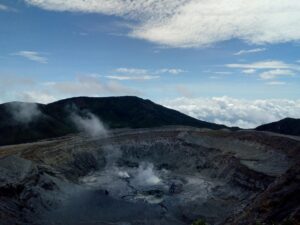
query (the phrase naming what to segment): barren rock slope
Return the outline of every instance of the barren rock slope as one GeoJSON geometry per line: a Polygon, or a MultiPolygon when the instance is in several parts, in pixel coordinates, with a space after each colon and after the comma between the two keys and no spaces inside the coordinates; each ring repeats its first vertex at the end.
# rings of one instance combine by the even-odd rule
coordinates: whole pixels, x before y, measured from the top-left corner
{"type": "Polygon", "coordinates": [[[254,224],[258,222],[269,224],[279,224],[289,221],[299,224],[299,161],[300,141],[296,138],[255,131],[245,131],[233,132],[171,126],[162,128],[114,130],[104,137],[92,138],[82,135],[72,135],[50,140],[18,145],[0,147],[0,224],[6,225],[17,224],[33,224],[46,225],[55,224],[74,225],[85,224],[154,225],[158,224],[167,225],[179,225],[190,224],[198,218],[205,220],[207,224],[254,224]]]}

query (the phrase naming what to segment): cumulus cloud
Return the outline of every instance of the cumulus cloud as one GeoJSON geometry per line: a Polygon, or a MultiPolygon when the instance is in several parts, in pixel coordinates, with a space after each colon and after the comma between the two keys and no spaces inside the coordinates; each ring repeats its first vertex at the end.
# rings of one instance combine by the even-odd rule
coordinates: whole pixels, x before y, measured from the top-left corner
{"type": "Polygon", "coordinates": [[[48,63],[48,59],[40,54],[40,53],[33,51],[21,51],[11,54],[13,55],[20,56],[32,61],[33,61],[44,64],[48,63]]]}
{"type": "Polygon", "coordinates": [[[242,55],[248,54],[261,52],[266,51],[266,48],[254,48],[256,49],[241,50],[233,54],[237,56],[242,55]]]}
{"type": "Polygon", "coordinates": [[[14,102],[13,102],[6,105],[6,109],[10,112],[13,117],[15,121],[22,123],[28,123],[30,122],[41,115],[42,114],[38,107],[38,105],[33,103],[14,102]]]}
{"type": "Polygon", "coordinates": [[[186,97],[160,102],[167,107],[175,109],[198,119],[211,122],[222,124],[229,126],[238,126],[242,128],[253,128],[259,125],[279,120],[288,117],[300,118],[300,100],[271,99],[267,100],[245,100],[232,98],[224,96],[225,97],[201,98],[184,98],[186,97]]]}
{"type": "Polygon", "coordinates": [[[94,13],[119,16],[134,22],[130,27],[129,36],[136,38],[143,39],[163,45],[174,47],[199,47],[208,46],[217,42],[229,40],[234,38],[255,44],[278,43],[300,40],[300,13],[300,2],[297,0],[290,0],[286,1],[278,0],[253,0],[250,2],[246,0],[227,0],[211,1],[205,0],[201,1],[197,0],[153,0],[149,1],[143,0],[136,1],[124,0],[92,0],[88,1],[76,0],[24,0],[29,4],[48,10],[94,13]]]}

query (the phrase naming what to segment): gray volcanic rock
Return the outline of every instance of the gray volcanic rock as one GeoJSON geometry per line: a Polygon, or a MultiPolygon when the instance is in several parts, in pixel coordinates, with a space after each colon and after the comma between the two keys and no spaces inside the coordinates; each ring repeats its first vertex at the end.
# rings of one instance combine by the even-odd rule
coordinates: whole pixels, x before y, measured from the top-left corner
{"type": "Polygon", "coordinates": [[[32,162],[32,161],[24,159],[14,155],[9,156],[5,157],[1,160],[0,169],[0,186],[2,187],[9,184],[16,184],[23,181],[25,178],[29,176],[34,172],[35,168],[32,162]]]}
{"type": "Polygon", "coordinates": [[[187,127],[172,126],[148,129],[131,129],[113,130],[104,136],[91,137],[80,134],[32,143],[18,145],[4,146],[0,148],[0,177],[1,181],[0,192],[0,224],[8,225],[15,224],[27,224],[44,225],[61,224],[68,225],[91,224],[170,225],[187,225],[200,218],[212,225],[225,224],[254,224],[258,221],[266,224],[281,223],[289,219],[299,223],[299,176],[298,172],[300,141],[287,136],[253,131],[232,132],[223,130],[217,131],[187,127]]]}

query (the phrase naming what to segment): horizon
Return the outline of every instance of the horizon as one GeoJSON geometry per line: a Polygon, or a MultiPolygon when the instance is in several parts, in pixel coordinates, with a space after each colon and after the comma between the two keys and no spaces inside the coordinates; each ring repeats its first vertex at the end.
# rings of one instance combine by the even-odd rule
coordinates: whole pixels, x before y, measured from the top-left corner
{"type": "Polygon", "coordinates": [[[222,0],[216,4],[212,1],[181,0],[145,1],[141,0],[134,3],[118,0],[107,2],[100,0],[87,1],[75,0],[71,1],[55,0],[23,0],[17,1],[1,0],[0,5],[0,49],[0,103],[15,101],[23,101],[47,103],[67,98],[80,96],[101,97],[130,95],[140,97],[179,111],[200,120],[244,128],[248,128],[280,120],[287,117],[300,118],[300,82],[299,78],[300,66],[300,2],[295,0],[282,1],[256,0],[251,2],[236,0],[230,2],[222,0]]]}

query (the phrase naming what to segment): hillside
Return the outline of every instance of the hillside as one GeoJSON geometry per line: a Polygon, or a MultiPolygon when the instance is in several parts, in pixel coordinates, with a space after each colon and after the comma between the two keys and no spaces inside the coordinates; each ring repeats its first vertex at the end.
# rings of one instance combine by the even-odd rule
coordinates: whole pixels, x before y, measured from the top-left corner
{"type": "Polygon", "coordinates": [[[127,96],[125,97],[104,97],[100,98],[84,97],[78,97],[62,100],[52,103],[46,105],[42,104],[15,102],[6,103],[0,105],[0,145],[20,143],[61,136],[72,133],[76,133],[80,131],[74,123],[74,114],[79,118],[84,118],[94,116],[100,118],[107,127],[112,128],[144,128],[157,127],[169,125],[178,125],[191,126],[201,128],[219,129],[226,128],[226,126],[201,121],[176,111],[154,103],[150,100],[146,100],[136,97],[127,96]]]}
{"type": "Polygon", "coordinates": [[[256,130],[261,131],[266,131],[284,134],[287,135],[292,135],[299,136],[300,134],[300,119],[288,118],[286,118],[279,121],[266,124],[262,125],[256,128],[256,130]]]}

